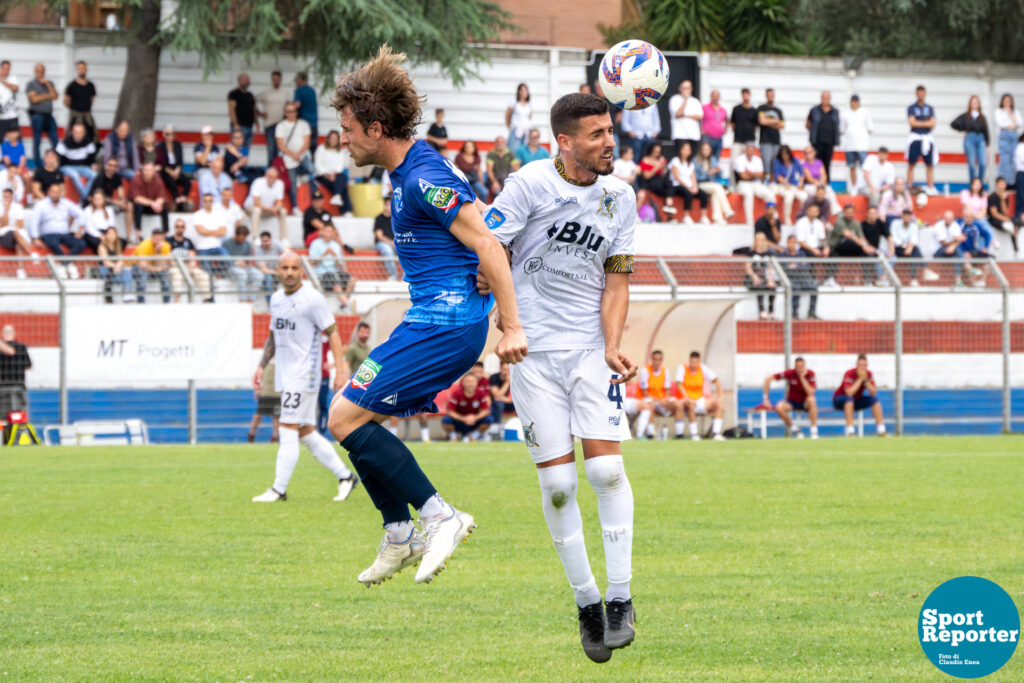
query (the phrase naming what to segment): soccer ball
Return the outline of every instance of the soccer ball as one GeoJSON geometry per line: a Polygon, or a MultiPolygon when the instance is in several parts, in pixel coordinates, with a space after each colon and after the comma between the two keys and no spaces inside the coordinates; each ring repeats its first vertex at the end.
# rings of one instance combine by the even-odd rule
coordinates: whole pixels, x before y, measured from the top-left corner
{"type": "Polygon", "coordinates": [[[649,43],[639,40],[628,40],[619,43],[609,49],[602,60],[599,72],[599,82],[602,93],[609,102],[623,109],[643,109],[657,103],[667,89],[669,80],[669,70],[666,60],[660,51],[649,43]]]}

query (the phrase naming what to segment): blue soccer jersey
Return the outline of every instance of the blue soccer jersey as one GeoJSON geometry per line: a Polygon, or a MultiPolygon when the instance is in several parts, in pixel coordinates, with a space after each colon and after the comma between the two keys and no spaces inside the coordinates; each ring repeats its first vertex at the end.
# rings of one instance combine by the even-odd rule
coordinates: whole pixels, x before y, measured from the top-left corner
{"type": "Polygon", "coordinates": [[[391,204],[395,249],[409,285],[412,306],[405,317],[406,322],[440,325],[465,325],[479,321],[489,313],[493,299],[477,292],[476,279],[479,264],[477,255],[448,231],[464,202],[474,202],[475,195],[463,174],[426,142],[421,140],[414,143],[403,161],[389,176],[394,189],[391,204]]]}

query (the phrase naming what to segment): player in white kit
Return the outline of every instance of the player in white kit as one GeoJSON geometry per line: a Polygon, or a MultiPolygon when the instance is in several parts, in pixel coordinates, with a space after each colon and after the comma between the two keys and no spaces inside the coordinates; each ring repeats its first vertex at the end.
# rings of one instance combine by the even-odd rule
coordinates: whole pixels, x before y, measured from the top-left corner
{"type": "MultiPolygon", "coordinates": [[[[338,482],[338,491],[335,501],[344,501],[359,481],[357,476],[348,470],[329,441],[317,431],[317,407],[321,378],[322,347],[321,335],[326,333],[336,367],[342,367],[343,358],[342,345],[334,318],[329,311],[324,297],[311,286],[303,286],[301,260],[294,252],[284,252],[278,263],[277,275],[283,287],[272,295],[270,302],[270,331],[261,360],[253,378],[254,388],[261,389],[264,369],[271,359],[276,359],[274,385],[281,394],[279,445],[274,483],[266,492],[253,498],[253,502],[273,502],[286,500],[286,489],[299,458],[299,444],[305,445],[317,460],[333,474],[338,482]]],[[[338,390],[347,379],[340,373],[335,377],[334,390],[338,390]]]]}
{"type": "Polygon", "coordinates": [[[633,270],[636,203],[633,188],[611,174],[615,142],[607,101],[589,94],[574,93],[560,98],[551,109],[551,128],[557,140],[558,154],[554,159],[531,162],[507,179],[505,188],[484,217],[495,236],[510,249],[513,278],[522,321],[531,353],[511,369],[511,393],[540,482],[543,512],[576,599],[583,650],[595,662],[609,661],[612,650],[629,645],[635,636],[633,607],[630,593],[633,495],[624,470],[620,441],[630,439],[623,403],[622,385],[636,375],[637,365],[618,349],[629,304],[628,279],[633,270]],[[604,605],[589,565],[578,504],[574,436],[582,439],[586,475],[597,496],[609,585],[604,605]]]}

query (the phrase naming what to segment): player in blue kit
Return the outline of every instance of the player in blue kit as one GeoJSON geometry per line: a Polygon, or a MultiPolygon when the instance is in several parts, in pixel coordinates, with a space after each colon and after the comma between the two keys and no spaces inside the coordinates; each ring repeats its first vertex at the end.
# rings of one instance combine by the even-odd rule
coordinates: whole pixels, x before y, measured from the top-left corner
{"type": "Polygon", "coordinates": [[[402,441],[380,424],[390,416],[405,417],[436,410],[433,398],[470,370],[483,350],[489,324],[488,314],[495,300],[505,329],[495,351],[503,362],[518,363],[527,353],[527,340],[519,318],[509,265],[502,247],[488,229],[475,205],[475,195],[463,174],[426,142],[412,140],[421,116],[422,100],[401,63],[405,58],[384,45],[375,58],[356,71],[340,77],[331,102],[339,114],[343,140],[357,166],[378,165],[386,168],[394,188],[391,207],[396,252],[404,272],[413,306],[387,340],[372,351],[331,405],[329,429],[344,447],[375,506],[382,514],[385,532],[374,563],[357,577],[366,586],[384,581],[403,568],[419,563],[416,582],[429,582],[475,526],[473,518],[444,502],[402,441]],[[479,293],[475,282],[479,270],[492,284],[493,297],[479,293]],[[424,530],[418,531],[409,512],[410,504],[419,512],[424,530]]]}

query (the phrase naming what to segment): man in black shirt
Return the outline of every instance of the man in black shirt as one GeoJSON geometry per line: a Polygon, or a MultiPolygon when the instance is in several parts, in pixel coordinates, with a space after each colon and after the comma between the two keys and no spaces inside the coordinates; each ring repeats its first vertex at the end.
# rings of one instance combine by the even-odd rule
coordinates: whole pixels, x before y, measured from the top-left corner
{"type": "Polygon", "coordinates": [[[375,218],[374,231],[375,247],[382,258],[387,259],[384,264],[389,280],[397,280],[397,270],[395,264],[394,235],[391,220],[391,199],[389,195],[383,200],[382,213],[375,218]]]}
{"type": "Polygon", "coordinates": [[[32,181],[32,194],[36,202],[46,197],[47,190],[51,185],[64,183],[64,174],[60,169],[59,154],[53,149],[49,149],[44,155],[44,162],[42,167],[36,169],[32,181]]]}
{"type": "Polygon", "coordinates": [[[311,204],[305,211],[303,215],[303,234],[304,242],[307,246],[319,235],[319,231],[327,224],[331,224],[331,216],[324,206],[324,194],[318,189],[313,191],[311,198],[311,204]]]}
{"type": "Polygon", "coordinates": [[[831,96],[829,91],[823,91],[821,95],[821,102],[810,110],[805,125],[810,132],[810,142],[823,164],[826,178],[831,180],[830,165],[835,147],[839,145],[840,137],[840,119],[838,110],[831,106],[831,96]]]}
{"type": "Polygon", "coordinates": [[[228,107],[231,130],[238,128],[243,132],[245,148],[250,148],[255,124],[255,98],[249,90],[250,80],[248,74],[242,73],[237,78],[238,87],[228,93],[228,107]]]}
{"type": "Polygon", "coordinates": [[[1017,238],[1020,227],[1020,214],[1022,207],[1018,207],[1018,217],[1014,217],[1009,207],[1009,193],[1006,179],[1001,176],[996,179],[995,190],[989,194],[987,202],[987,216],[992,227],[1007,232],[1010,236],[1015,255],[1018,250],[1018,243],[1017,238]]]}
{"type": "MultiPolygon", "coordinates": [[[[743,88],[741,92],[742,102],[733,108],[730,119],[730,126],[734,134],[734,141],[730,159],[734,160],[743,154],[747,144],[755,142],[758,119],[758,111],[750,102],[750,92],[749,88],[743,88]]],[[[765,170],[770,172],[770,168],[765,170]]]]}
{"type": "Polygon", "coordinates": [[[25,372],[33,366],[26,347],[15,339],[15,329],[13,325],[7,323],[0,332],[0,420],[5,421],[9,412],[28,409],[27,391],[25,383],[25,372]]]}
{"type": "Polygon", "coordinates": [[[766,102],[757,108],[758,122],[760,134],[760,152],[767,180],[774,178],[774,162],[778,154],[781,143],[781,132],[785,124],[782,110],[774,104],[774,90],[770,88],[766,90],[766,102]]]}
{"type": "Polygon", "coordinates": [[[445,154],[448,140],[448,135],[447,130],[444,124],[444,117],[445,113],[443,109],[437,109],[435,112],[435,122],[429,127],[426,138],[428,142],[436,148],[440,153],[445,154]]]}
{"type": "Polygon", "coordinates": [[[125,214],[126,225],[133,225],[133,213],[134,203],[128,199],[119,170],[117,158],[111,158],[104,161],[103,170],[93,180],[88,190],[89,197],[97,190],[102,190],[107,200],[108,205],[125,214]]]}
{"type": "Polygon", "coordinates": [[[92,105],[97,93],[96,89],[93,83],[87,79],[87,64],[81,60],[76,63],[76,78],[67,85],[64,92],[63,102],[65,107],[69,109],[69,119],[67,128],[70,130],[74,123],[80,122],[86,125],[88,137],[93,140],[97,139],[96,128],[92,113],[92,105]]]}
{"type": "Polygon", "coordinates": [[[490,393],[491,403],[491,416],[494,424],[498,426],[501,433],[505,415],[513,416],[516,414],[511,395],[509,364],[501,363],[499,372],[490,376],[488,389],[490,393]]]}
{"type": "Polygon", "coordinates": [[[767,246],[773,249],[781,251],[783,248],[781,245],[781,231],[775,202],[767,202],[765,205],[765,213],[755,222],[754,229],[755,237],[757,233],[763,233],[767,241],[767,246]]]}
{"type": "MultiPolygon", "coordinates": [[[[894,253],[892,240],[888,224],[879,217],[876,205],[871,205],[868,209],[866,220],[861,223],[864,236],[868,243],[887,258],[891,258],[894,253]]],[[[889,283],[883,276],[883,270],[881,264],[874,264],[876,285],[884,286],[889,283]]]]}

